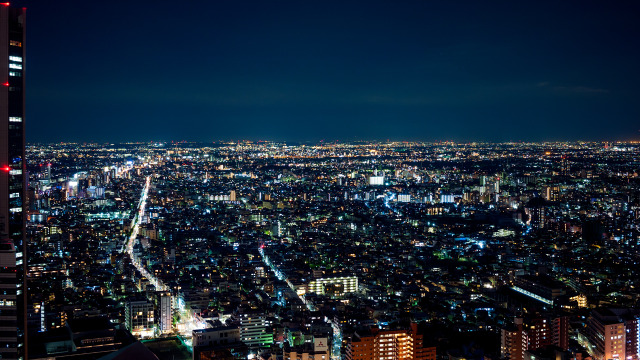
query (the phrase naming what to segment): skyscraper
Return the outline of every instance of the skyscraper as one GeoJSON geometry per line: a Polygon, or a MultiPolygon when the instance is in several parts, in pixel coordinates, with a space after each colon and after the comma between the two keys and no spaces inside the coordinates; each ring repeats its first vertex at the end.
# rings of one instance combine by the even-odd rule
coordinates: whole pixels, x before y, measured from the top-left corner
{"type": "Polygon", "coordinates": [[[0,66],[2,70],[0,92],[0,359],[22,359],[26,357],[26,271],[27,267],[26,254],[25,221],[26,204],[25,199],[26,179],[24,123],[24,104],[25,28],[25,9],[13,8],[7,3],[0,3],[0,66]]]}

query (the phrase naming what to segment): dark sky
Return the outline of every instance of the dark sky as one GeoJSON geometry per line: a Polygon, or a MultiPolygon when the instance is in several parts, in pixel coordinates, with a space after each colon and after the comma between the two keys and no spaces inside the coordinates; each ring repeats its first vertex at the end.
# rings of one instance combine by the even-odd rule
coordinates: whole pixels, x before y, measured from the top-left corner
{"type": "Polygon", "coordinates": [[[531,140],[619,140],[640,138],[640,2],[636,1],[353,1],[248,1],[226,0],[140,1],[79,1],[21,0],[11,4],[28,7],[27,78],[27,138],[28,142],[185,140],[260,139],[303,141],[364,139],[488,141],[531,140]]]}

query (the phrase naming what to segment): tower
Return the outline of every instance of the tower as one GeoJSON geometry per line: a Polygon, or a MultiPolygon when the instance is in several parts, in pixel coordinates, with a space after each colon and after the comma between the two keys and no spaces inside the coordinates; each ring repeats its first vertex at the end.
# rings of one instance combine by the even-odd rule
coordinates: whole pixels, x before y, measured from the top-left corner
{"type": "Polygon", "coordinates": [[[0,8],[0,66],[1,70],[0,79],[2,83],[0,89],[0,272],[0,359],[26,359],[26,271],[27,267],[26,254],[25,219],[26,207],[26,178],[24,121],[25,9],[10,7],[8,3],[1,3],[0,8]]]}

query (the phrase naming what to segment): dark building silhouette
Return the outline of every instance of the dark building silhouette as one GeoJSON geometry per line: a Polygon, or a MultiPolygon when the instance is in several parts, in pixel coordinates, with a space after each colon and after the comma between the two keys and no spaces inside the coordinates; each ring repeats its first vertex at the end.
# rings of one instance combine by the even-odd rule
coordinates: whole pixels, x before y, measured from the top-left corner
{"type": "Polygon", "coordinates": [[[26,359],[26,278],[25,273],[27,268],[26,253],[25,223],[26,203],[25,199],[26,175],[24,136],[24,89],[25,43],[25,9],[10,7],[8,3],[1,3],[0,8],[0,67],[5,70],[0,79],[2,83],[0,87],[0,359],[26,359]]]}
{"type": "Polygon", "coordinates": [[[541,197],[535,197],[530,200],[526,206],[525,209],[526,214],[529,216],[529,222],[532,227],[537,229],[541,229],[545,227],[545,217],[546,201],[541,197]]]}
{"type": "Polygon", "coordinates": [[[586,244],[593,245],[602,245],[604,236],[604,229],[602,223],[597,219],[591,219],[585,221],[582,226],[582,235],[584,240],[586,244]]]}

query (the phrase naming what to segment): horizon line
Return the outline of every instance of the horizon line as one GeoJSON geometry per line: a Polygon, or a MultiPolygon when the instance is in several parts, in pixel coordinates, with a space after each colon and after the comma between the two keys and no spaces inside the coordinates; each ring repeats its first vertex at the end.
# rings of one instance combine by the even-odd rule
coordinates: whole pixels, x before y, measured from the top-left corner
{"type": "Polygon", "coordinates": [[[593,143],[640,144],[640,139],[636,140],[515,140],[499,141],[477,140],[467,140],[465,141],[453,140],[393,140],[389,139],[383,140],[370,139],[366,140],[341,140],[337,139],[329,140],[277,140],[263,139],[259,140],[249,139],[220,139],[207,141],[195,140],[159,140],[137,141],[69,141],[47,142],[27,142],[27,146],[76,144],[87,145],[131,145],[154,144],[219,144],[264,143],[272,143],[283,144],[290,143],[307,144],[311,143],[316,145],[341,143],[346,144],[363,143],[390,144],[394,143],[417,144],[552,144],[593,143]]]}

